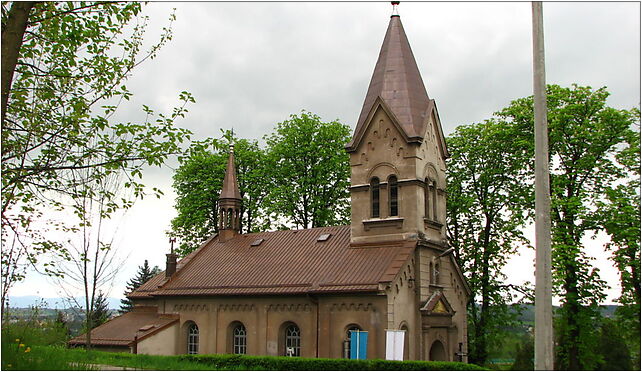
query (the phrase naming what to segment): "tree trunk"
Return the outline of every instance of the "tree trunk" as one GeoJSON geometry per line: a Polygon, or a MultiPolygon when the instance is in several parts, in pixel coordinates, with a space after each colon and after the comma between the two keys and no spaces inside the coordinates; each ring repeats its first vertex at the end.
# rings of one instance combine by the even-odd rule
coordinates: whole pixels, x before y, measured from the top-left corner
{"type": "Polygon", "coordinates": [[[2,25],[1,42],[1,78],[2,82],[1,89],[1,122],[3,131],[5,126],[6,111],[14,73],[18,59],[21,46],[23,41],[23,37],[26,30],[30,11],[37,2],[25,1],[27,2],[13,2],[8,14],[6,23],[2,25]]]}

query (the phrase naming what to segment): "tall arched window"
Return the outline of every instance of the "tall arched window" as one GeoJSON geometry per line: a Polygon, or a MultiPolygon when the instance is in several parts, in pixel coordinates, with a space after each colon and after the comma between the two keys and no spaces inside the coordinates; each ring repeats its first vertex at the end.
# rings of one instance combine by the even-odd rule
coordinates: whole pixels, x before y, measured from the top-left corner
{"type": "Polygon", "coordinates": [[[349,325],[346,329],[346,333],[343,345],[344,345],[344,358],[350,359],[351,340],[351,332],[354,331],[361,331],[361,329],[359,326],[352,324],[353,325],[349,325]]]}
{"type": "Polygon", "coordinates": [[[247,334],[246,329],[242,323],[237,323],[234,327],[232,333],[232,338],[233,336],[232,342],[233,350],[232,348],[234,354],[247,354],[247,334]]]}
{"type": "Polygon", "coordinates": [[[226,228],[228,229],[232,228],[233,218],[233,210],[232,208],[228,208],[227,213],[227,217],[226,228]]]}
{"type": "Polygon", "coordinates": [[[404,331],[404,343],[403,360],[409,360],[409,354],[410,346],[409,341],[410,339],[409,334],[409,330],[406,324],[403,324],[399,329],[404,331]]]}
{"type": "Polygon", "coordinates": [[[436,199],[434,195],[435,186],[433,181],[427,177],[425,180],[425,218],[430,219],[428,220],[435,221],[435,207],[436,199]]]}
{"type": "Polygon", "coordinates": [[[389,201],[389,216],[398,216],[398,187],[397,178],[395,175],[391,175],[388,179],[389,201]]]}
{"type": "Polygon", "coordinates": [[[371,217],[376,218],[380,217],[380,183],[378,177],[373,177],[370,182],[371,196],[371,217]]]}
{"type": "Polygon", "coordinates": [[[187,351],[188,354],[198,354],[199,344],[199,331],[198,327],[195,323],[191,323],[188,328],[187,351]]]}
{"type": "Polygon", "coordinates": [[[299,357],[300,355],[301,335],[299,327],[295,324],[289,324],[285,329],[285,344],[284,342],[285,350],[285,356],[292,356],[299,357]]]}

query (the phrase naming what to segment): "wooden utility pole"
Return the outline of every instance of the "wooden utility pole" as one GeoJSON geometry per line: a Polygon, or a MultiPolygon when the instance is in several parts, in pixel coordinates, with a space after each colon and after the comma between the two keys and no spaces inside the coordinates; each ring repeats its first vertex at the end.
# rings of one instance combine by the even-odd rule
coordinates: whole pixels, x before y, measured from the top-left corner
{"type": "Polygon", "coordinates": [[[551,237],[550,200],[548,145],[546,93],[542,3],[533,1],[532,6],[533,40],[534,106],[535,138],[535,202],[536,219],[535,223],[536,231],[535,243],[536,249],[535,320],[535,370],[553,370],[553,339],[552,316],[552,292],[551,237]]]}

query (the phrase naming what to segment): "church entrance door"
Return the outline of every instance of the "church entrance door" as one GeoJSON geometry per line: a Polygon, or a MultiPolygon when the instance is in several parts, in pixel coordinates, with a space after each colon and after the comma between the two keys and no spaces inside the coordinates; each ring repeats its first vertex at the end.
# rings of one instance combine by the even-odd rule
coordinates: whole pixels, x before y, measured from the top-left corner
{"type": "Polygon", "coordinates": [[[443,342],[436,340],[432,345],[429,354],[429,360],[432,361],[447,361],[445,349],[442,343],[443,342]]]}

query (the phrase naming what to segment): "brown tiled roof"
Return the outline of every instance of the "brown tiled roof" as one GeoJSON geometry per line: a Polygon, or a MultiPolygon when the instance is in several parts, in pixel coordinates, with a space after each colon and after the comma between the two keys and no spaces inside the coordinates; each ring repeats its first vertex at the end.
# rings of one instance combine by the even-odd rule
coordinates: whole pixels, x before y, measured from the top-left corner
{"type": "MultiPolygon", "coordinates": [[[[134,339],[136,335],[140,340],[165,328],[173,323],[178,321],[178,316],[174,315],[158,315],[156,307],[135,307],[134,310],[114,318],[107,322],[91,330],[91,345],[118,346],[128,346],[134,339]]],[[[69,345],[85,345],[86,341],[84,334],[67,341],[69,345]]]]}
{"type": "Polygon", "coordinates": [[[394,118],[409,138],[422,138],[425,131],[425,116],[429,107],[430,101],[399,16],[392,16],[378,58],[352,140],[347,146],[349,150],[358,145],[358,141],[363,134],[368,117],[379,97],[392,112],[394,118]]]}
{"type": "Polygon", "coordinates": [[[151,296],[285,294],[300,294],[350,292],[377,292],[380,283],[391,282],[415,249],[416,241],[405,241],[350,247],[350,226],[338,226],[308,229],[268,232],[239,235],[225,242],[221,242],[215,237],[180,262],[176,274],[168,281],[163,284],[164,274],[160,274],[131,294],[130,299],[151,296]],[[327,241],[318,241],[320,234],[331,234],[327,241]],[[252,242],[264,239],[259,245],[252,246],[252,242]]]}

